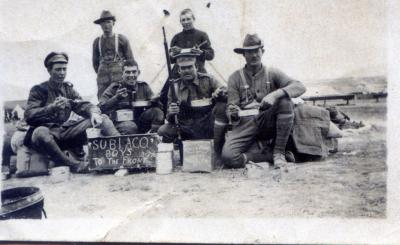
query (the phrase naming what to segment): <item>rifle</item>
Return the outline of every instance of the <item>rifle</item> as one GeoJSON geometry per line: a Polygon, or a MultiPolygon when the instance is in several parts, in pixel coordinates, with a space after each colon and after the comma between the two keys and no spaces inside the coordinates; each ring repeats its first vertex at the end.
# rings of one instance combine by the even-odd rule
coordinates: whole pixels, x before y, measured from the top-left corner
{"type": "MultiPolygon", "coordinates": [[[[166,36],[165,30],[164,26],[162,27],[164,42],[164,49],[167,62],[168,76],[169,89],[171,92],[172,102],[177,103],[178,103],[178,101],[174,85],[174,80],[172,77],[172,71],[170,58],[168,46],[166,36]]],[[[181,140],[181,133],[180,126],[178,118],[178,115],[175,115],[174,118],[175,124],[177,129],[178,139],[179,140],[181,140]]]]}

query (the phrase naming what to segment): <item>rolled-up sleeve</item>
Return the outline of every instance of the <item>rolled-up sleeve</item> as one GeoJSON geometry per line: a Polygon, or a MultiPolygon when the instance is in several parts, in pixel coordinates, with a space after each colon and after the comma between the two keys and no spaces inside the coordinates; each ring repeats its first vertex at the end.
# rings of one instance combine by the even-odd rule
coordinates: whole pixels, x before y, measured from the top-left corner
{"type": "Polygon", "coordinates": [[[227,90],[228,94],[228,104],[232,104],[240,106],[240,80],[238,72],[237,71],[231,75],[228,80],[228,86],[227,90]]]}
{"type": "Polygon", "coordinates": [[[271,77],[272,75],[272,80],[278,88],[282,89],[290,98],[295,98],[300,96],[306,92],[306,89],[302,82],[299,81],[291,78],[281,71],[273,67],[270,71],[271,77]]]}

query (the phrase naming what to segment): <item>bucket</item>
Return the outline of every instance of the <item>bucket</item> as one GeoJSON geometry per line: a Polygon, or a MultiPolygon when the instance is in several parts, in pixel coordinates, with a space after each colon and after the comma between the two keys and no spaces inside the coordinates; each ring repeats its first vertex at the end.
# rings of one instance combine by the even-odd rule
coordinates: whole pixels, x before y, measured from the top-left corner
{"type": "Polygon", "coordinates": [[[173,144],[169,144],[161,143],[158,146],[157,160],[156,163],[156,173],[159,174],[169,174],[172,172],[173,166],[172,158],[173,144]]]}
{"type": "Polygon", "coordinates": [[[0,212],[0,220],[13,219],[42,219],[42,212],[47,219],[46,214],[43,208],[44,202],[44,198],[39,188],[33,187],[18,187],[4,190],[1,193],[2,206],[0,212]]]}

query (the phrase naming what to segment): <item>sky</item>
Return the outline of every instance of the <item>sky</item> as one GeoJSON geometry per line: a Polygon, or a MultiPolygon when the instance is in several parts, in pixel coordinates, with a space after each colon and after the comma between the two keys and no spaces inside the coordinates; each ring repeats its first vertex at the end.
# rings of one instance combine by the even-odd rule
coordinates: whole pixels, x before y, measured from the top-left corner
{"type": "Polygon", "coordinates": [[[166,77],[165,60],[161,27],[166,27],[168,41],[182,29],[179,20],[179,12],[185,8],[192,8],[196,17],[195,27],[208,33],[215,52],[215,59],[205,68],[222,81],[227,80],[230,74],[244,65],[244,57],[234,53],[233,48],[242,46],[244,36],[248,33],[256,33],[263,39],[266,51],[263,57],[263,64],[276,67],[289,75],[305,83],[312,80],[353,76],[365,76],[386,75],[387,60],[386,9],[384,0],[343,1],[339,0],[307,0],[253,1],[177,0],[153,1],[135,0],[131,1],[67,0],[60,1],[42,0],[38,1],[18,0],[1,0],[0,5],[0,81],[3,87],[1,96],[3,100],[26,99],[31,87],[48,79],[48,74],[43,65],[43,59],[50,51],[63,51],[68,53],[70,57],[67,78],[83,96],[96,95],[96,77],[91,61],[93,40],[101,34],[101,28],[92,22],[98,18],[103,9],[109,9],[117,18],[115,31],[128,37],[135,57],[142,71],[140,79],[150,83],[154,91],[158,92],[166,77]],[[163,8],[172,13],[167,18],[163,13],[163,8]],[[210,2],[210,8],[205,7],[210,2]]]}

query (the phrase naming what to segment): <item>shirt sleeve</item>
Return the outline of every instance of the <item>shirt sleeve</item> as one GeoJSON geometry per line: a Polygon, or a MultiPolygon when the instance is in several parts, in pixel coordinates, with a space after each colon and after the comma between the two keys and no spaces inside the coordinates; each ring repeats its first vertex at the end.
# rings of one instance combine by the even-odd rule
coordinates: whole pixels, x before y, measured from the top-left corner
{"type": "Polygon", "coordinates": [[[240,88],[239,77],[238,72],[235,72],[229,77],[228,82],[228,86],[227,90],[228,96],[228,104],[231,104],[240,106],[240,88]]]}
{"type": "Polygon", "coordinates": [[[134,58],[130,45],[129,41],[125,36],[121,35],[119,35],[121,42],[122,45],[121,46],[125,60],[134,60],[134,58]]]}
{"type": "Polygon", "coordinates": [[[92,64],[95,71],[97,73],[98,71],[100,60],[99,45],[99,38],[96,38],[93,43],[92,61],[92,64]]]}
{"type": "Polygon", "coordinates": [[[207,34],[208,33],[204,33],[204,36],[202,42],[204,41],[208,41],[200,48],[203,52],[204,50],[203,57],[206,60],[213,60],[214,56],[214,51],[212,47],[211,46],[211,42],[207,34]]]}
{"type": "Polygon", "coordinates": [[[94,105],[88,101],[84,101],[76,90],[72,87],[70,87],[71,92],[73,101],[72,104],[72,111],[81,116],[86,118],[90,117],[92,113],[101,113],[100,109],[95,105],[94,105]]]}
{"type": "Polygon", "coordinates": [[[109,113],[112,109],[114,107],[118,104],[118,100],[115,96],[117,90],[117,86],[113,83],[106,89],[100,97],[99,100],[99,107],[103,113],[109,113]]]}
{"type": "Polygon", "coordinates": [[[30,91],[27,103],[27,107],[24,115],[27,123],[32,126],[39,126],[43,124],[48,123],[54,122],[58,115],[54,109],[49,105],[45,105],[47,99],[47,95],[45,93],[41,87],[40,89],[39,85],[35,85],[30,91]]]}
{"type": "Polygon", "coordinates": [[[291,78],[281,71],[275,68],[273,68],[269,71],[272,77],[272,80],[278,88],[282,89],[290,98],[295,98],[305,93],[306,89],[304,85],[299,81],[295,80],[291,78]]]}

